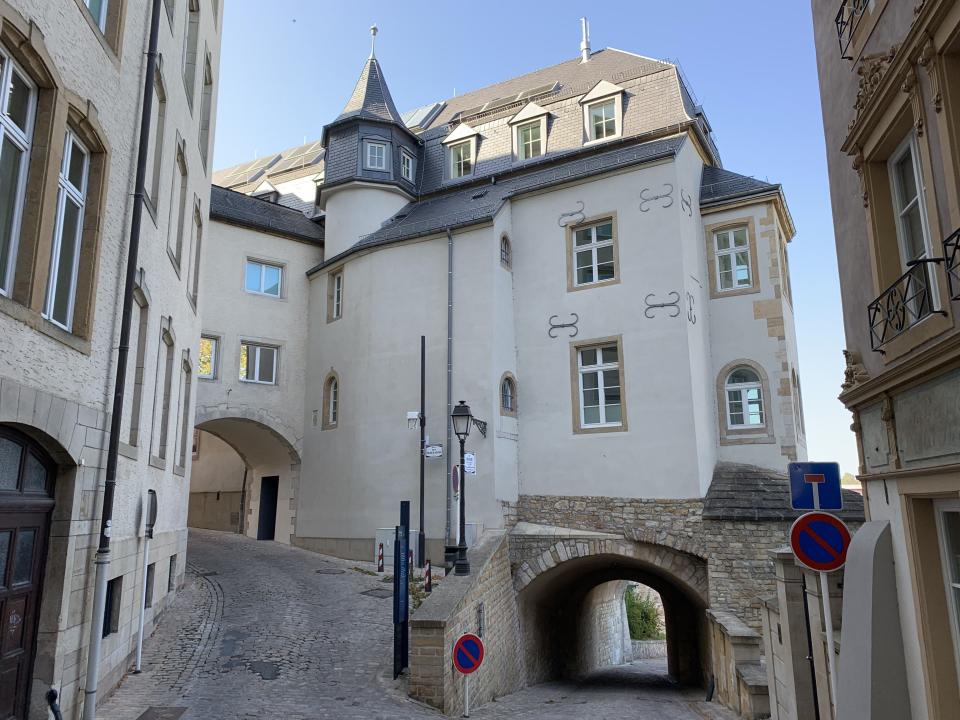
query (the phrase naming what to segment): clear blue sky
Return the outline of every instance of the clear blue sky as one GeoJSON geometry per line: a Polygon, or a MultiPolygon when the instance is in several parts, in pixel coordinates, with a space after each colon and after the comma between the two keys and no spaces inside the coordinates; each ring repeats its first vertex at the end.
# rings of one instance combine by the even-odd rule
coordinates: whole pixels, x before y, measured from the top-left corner
{"type": "Polygon", "coordinates": [[[268,3],[228,0],[225,10],[215,160],[218,169],[320,137],[322,126],[337,115],[348,98],[369,51],[369,25],[378,23],[377,53],[396,104],[403,111],[574,57],[579,53],[579,16],[588,13],[593,50],[609,46],[661,59],[678,60],[713,125],[725,168],[783,184],[798,231],[790,250],[809,454],[811,459],[839,461],[843,471],[856,473],[856,451],[848,413],[836,399],[842,378],[844,341],[809,2],[764,0],[610,3],[553,1],[546,12],[543,3],[485,2],[478,5],[274,0],[268,3]]]}

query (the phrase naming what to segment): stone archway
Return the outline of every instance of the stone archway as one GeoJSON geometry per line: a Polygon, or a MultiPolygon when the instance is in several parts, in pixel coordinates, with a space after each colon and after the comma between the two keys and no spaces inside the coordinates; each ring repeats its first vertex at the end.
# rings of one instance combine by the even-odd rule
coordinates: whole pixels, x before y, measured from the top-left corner
{"type": "Polygon", "coordinates": [[[250,536],[290,543],[296,531],[296,516],[300,479],[302,439],[284,420],[263,409],[244,406],[200,406],[196,414],[195,429],[214,437],[222,448],[228,448],[238,459],[243,470],[242,485],[239,473],[230,481],[226,481],[215,473],[221,469],[221,461],[205,462],[205,454],[212,450],[201,440],[196,449],[191,480],[189,525],[214,529],[241,531],[250,536]],[[272,527],[265,534],[260,526],[274,516],[272,527]],[[268,512],[266,508],[271,501],[276,509],[268,512]],[[232,482],[231,487],[223,487],[224,482],[232,482]],[[235,524],[232,516],[240,513],[235,524]]]}
{"type": "Polygon", "coordinates": [[[511,545],[517,547],[522,559],[514,555],[514,588],[517,594],[525,650],[527,683],[536,683],[558,678],[582,675],[605,664],[616,664],[630,657],[616,651],[615,645],[622,640],[622,623],[612,613],[620,612],[626,580],[641,583],[658,591],[664,603],[669,674],[684,684],[701,684],[710,655],[705,609],[710,605],[706,558],[662,544],[625,539],[616,535],[570,531],[565,538],[552,534],[511,533],[511,545]]]}

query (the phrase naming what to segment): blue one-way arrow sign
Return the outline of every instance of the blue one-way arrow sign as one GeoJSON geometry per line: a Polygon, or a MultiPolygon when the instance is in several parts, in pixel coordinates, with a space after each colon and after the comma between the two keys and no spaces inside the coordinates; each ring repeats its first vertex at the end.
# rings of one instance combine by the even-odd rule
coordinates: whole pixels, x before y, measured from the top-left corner
{"type": "Polygon", "coordinates": [[[838,511],[842,509],[842,499],[839,464],[832,462],[794,462],[789,464],[789,474],[791,489],[791,507],[796,510],[829,510],[838,511]]]}

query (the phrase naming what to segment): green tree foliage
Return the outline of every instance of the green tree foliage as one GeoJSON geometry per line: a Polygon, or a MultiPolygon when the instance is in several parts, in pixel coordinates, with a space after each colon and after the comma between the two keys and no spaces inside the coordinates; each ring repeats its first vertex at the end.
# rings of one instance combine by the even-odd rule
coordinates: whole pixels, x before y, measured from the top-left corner
{"type": "Polygon", "coordinates": [[[639,640],[664,639],[663,629],[658,607],[652,598],[638,595],[635,587],[630,587],[625,594],[625,601],[630,635],[632,640],[639,640]]]}

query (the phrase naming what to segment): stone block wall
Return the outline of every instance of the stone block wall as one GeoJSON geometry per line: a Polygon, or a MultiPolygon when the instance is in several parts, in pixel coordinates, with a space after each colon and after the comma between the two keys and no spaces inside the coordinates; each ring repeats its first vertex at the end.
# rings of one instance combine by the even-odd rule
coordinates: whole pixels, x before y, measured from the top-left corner
{"type": "Polygon", "coordinates": [[[410,695],[439,709],[448,715],[459,716],[463,710],[463,677],[453,668],[452,647],[457,638],[465,632],[479,633],[480,606],[483,617],[482,639],[485,645],[485,658],[479,670],[471,675],[471,706],[475,707],[521,688],[523,681],[522,658],[517,607],[511,576],[507,534],[499,532],[486,534],[468,555],[472,568],[471,576],[448,576],[410,619],[410,695]]]}

